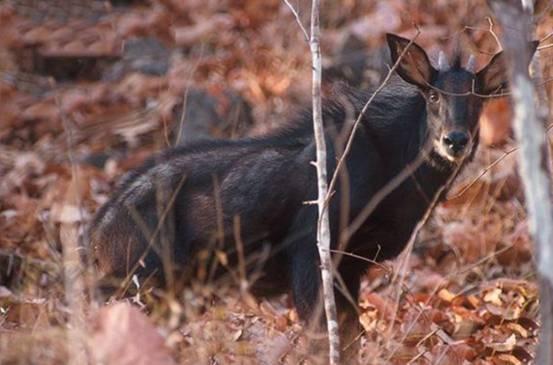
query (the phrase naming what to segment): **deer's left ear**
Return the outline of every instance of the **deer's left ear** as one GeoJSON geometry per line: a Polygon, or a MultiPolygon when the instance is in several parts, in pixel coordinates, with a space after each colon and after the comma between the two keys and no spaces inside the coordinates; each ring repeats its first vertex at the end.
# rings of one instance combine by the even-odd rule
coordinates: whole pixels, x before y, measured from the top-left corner
{"type": "MultiPolygon", "coordinates": [[[[477,73],[476,77],[477,93],[485,95],[488,95],[500,92],[508,86],[508,78],[506,72],[506,67],[504,57],[504,52],[500,52],[493,56],[492,60],[481,70],[477,73]]],[[[531,55],[533,55],[539,43],[540,42],[534,41],[529,44],[531,55]]]]}
{"type": "Polygon", "coordinates": [[[437,72],[431,64],[425,51],[415,43],[407,39],[388,33],[386,36],[391,55],[392,60],[394,64],[400,59],[397,69],[397,73],[401,76],[403,80],[417,86],[423,90],[428,89],[437,72]],[[403,58],[401,56],[404,51],[403,58]]]}

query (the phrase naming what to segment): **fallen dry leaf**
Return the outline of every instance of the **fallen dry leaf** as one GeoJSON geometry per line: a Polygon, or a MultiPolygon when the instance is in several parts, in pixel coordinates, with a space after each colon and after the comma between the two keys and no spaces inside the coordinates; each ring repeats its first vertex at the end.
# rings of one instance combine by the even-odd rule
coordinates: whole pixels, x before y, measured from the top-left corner
{"type": "Polygon", "coordinates": [[[493,351],[498,352],[507,352],[511,351],[515,348],[516,344],[516,336],[513,334],[506,339],[502,342],[494,342],[487,344],[487,347],[491,348],[493,351]]]}
{"type": "Polygon", "coordinates": [[[108,365],[148,365],[152,364],[165,365],[176,365],[175,361],[165,346],[163,338],[147,316],[139,310],[128,303],[120,302],[100,309],[93,317],[94,329],[89,341],[89,346],[92,353],[97,362],[108,365]]]}

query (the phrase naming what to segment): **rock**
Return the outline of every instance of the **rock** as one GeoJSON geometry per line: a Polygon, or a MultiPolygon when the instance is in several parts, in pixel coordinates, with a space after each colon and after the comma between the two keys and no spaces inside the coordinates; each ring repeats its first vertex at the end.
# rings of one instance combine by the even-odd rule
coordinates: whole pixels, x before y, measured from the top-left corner
{"type": "Polygon", "coordinates": [[[225,89],[220,92],[210,92],[204,89],[193,88],[188,90],[186,97],[186,106],[183,111],[182,103],[177,104],[173,109],[173,116],[175,120],[173,133],[176,144],[180,145],[201,139],[218,138],[232,138],[244,136],[253,123],[250,105],[237,92],[229,89],[225,89]]]}
{"type": "Polygon", "coordinates": [[[99,363],[110,365],[145,365],[149,364],[168,365],[177,365],[169,350],[165,345],[165,341],[149,318],[141,311],[125,302],[120,302],[101,308],[92,319],[95,330],[89,338],[90,349],[95,360],[99,363]]]}
{"type": "Polygon", "coordinates": [[[110,81],[122,79],[127,74],[131,72],[139,72],[147,75],[160,76],[165,75],[169,67],[171,52],[165,45],[155,38],[149,37],[143,38],[133,38],[125,41],[124,45],[122,58],[116,62],[103,73],[102,79],[110,81]]]}

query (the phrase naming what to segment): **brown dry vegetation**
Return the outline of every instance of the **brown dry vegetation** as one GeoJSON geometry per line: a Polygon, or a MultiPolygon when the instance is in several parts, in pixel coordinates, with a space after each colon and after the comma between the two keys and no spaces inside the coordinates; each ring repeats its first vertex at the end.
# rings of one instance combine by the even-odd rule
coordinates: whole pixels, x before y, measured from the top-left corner
{"type": "MultiPolygon", "coordinates": [[[[238,98],[251,106],[251,125],[229,128],[216,124],[208,133],[233,137],[242,134],[257,135],[286,120],[292,111],[310,98],[310,55],[305,39],[286,5],[280,0],[242,0],[72,1],[11,0],[0,2],[0,364],[60,364],[64,363],[141,364],[259,364],[317,362],[317,356],[307,355],[301,326],[287,296],[261,301],[234,287],[194,285],[183,292],[141,291],[136,296],[105,305],[96,293],[93,270],[79,259],[79,238],[92,214],[108,197],[117,179],[154,152],[174,144],[182,114],[182,102],[192,90],[199,90],[200,99],[210,98],[215,113],[223,120],[229,119],[238,98]],[[139,44],[139,52],[124,51],[122,46],[137,38],[151,40],[139,44]]],[[[360,358],[367,364],[520,364],[532,362],[539,327],[538,300],[530,241],[509,126],[509,102],[505,99],[491,103],[482,118],[483,147],[419,237],[413,254],[370,269],[359,300],[363,333],[360,358]]],[[[497,48],[487,18],[490,14],[483,1],[340,1],[322,3],[323,51],[328,67],[338,64],[353,36],[370,55],[379,53],[385,31],[414,35],[414,23],[422,28],[418,42],[432,52],[451,43],[455,35],[476,54],[481,66],[497,48]]],[[[553,38],[547,36],[553,29],[553,10],[543,9],[535,38],[543,39],[541,56],[545,81],[553,77],[553,38]]],[[[304,24],[308,24],[309,1],[291,1],[299,10],[304,24]]],[[[385,68],[369,67],[365,74],[368,84],[385,68]]],[[[550,98],[553,90],[550,82],[546,86],[550,98]]]]}

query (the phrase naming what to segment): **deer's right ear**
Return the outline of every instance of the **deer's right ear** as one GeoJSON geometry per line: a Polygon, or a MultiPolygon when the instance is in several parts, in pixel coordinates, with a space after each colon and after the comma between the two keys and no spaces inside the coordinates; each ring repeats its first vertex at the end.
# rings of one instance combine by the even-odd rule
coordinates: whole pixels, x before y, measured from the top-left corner
{"type": "MultiPolygon", "coordinates": [[[[503,52],[499,52],[493,56],[490,62],[481,70],[477,74],[477,92],[484,95],[488,95],[501,92],[508,87],[508,78],[506,72],[505,56],[503,52]]],[[[528,44],[530,52],[530,61],[539,43],[538,41],[533,41],[528,44]]]]}
{"type": "Polygon", "coordinates": [[[386,36],[391,55],[391,59],[394,64],[400,59],[398,66],[396,70],[403,80],[407,82],[415,85],[422,89],[428,89],[437,72],[431,64],[425,51],[415,43],[407,39],[388,33],[386,36]]]}
{"type": "Polygon", "coordinates": [[[477,74],[477,92],[483,95],[488,95],[500,92],[507,87],[507,78],[503,51],[494,55],[490,62],[481,70],[477,74]]]}

